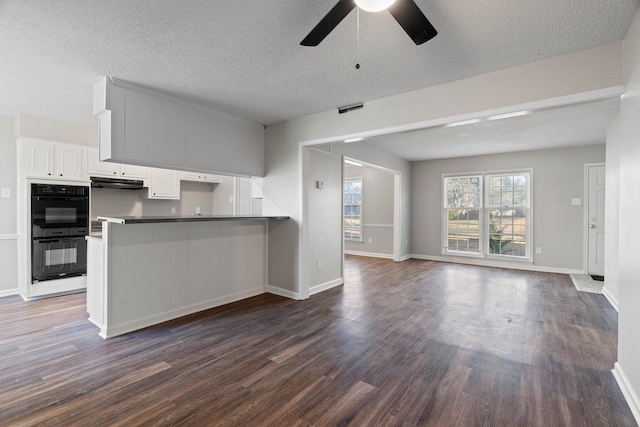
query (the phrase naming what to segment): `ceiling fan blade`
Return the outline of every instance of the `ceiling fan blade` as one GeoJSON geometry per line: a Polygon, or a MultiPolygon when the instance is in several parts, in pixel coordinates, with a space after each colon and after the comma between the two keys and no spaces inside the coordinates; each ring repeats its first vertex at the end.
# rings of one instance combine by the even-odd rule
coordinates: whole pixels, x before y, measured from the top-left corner
{"type": "Polygon", "coordinates": [[[340,0],[314,28],[305,38],[300,44],[304,46],[318,46],[329,34],[356,6],[354,0],[340,0]]]}
{"type": "Polygon", "coordinates": [[[388,10],[417,46],[435,37],[438,33],[413,0],[397,0],[388,10]]]}

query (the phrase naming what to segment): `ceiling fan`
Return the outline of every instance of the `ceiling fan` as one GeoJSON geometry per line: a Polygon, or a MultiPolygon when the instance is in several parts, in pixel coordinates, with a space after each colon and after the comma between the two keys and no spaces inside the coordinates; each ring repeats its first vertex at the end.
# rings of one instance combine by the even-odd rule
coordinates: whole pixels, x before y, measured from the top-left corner
{"type": "Polygon", "coordinates": [[[377,12],[387,9],[394,18],[414,42],[417,46],[431,39],[437,35],[437,31],[435,29],[413,0],[340,0],[314,28],[305,38],[300,44],[304,46],[318,46],[338,24],[357,6],[363,10],[371,12],[377,12]]]}

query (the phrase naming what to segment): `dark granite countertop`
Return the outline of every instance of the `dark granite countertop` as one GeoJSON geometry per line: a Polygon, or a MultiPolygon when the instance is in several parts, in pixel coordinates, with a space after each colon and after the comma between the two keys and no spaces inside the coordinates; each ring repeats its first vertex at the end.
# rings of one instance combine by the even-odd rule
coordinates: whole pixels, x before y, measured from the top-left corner
{"type": "Polygon", "coordinates": [[[289,219],[289,216],[248,215],[203,215],[197,216],[134,216],[108,217],[98,216],[97,220],[123,224],[163,223],[186,222],[222,221],[249,220],[284,220],[289,219]]]}

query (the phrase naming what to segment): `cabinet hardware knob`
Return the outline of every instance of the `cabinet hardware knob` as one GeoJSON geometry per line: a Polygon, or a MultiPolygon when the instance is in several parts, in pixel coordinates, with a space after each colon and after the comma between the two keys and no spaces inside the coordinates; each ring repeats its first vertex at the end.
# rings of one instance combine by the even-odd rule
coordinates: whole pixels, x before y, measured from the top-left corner
{"type": "Polygon", "coordinates": [[[118,173],[114,171],[113,174],[117,174],[118,173]]]}
{"type": "Polygon", "coordinates": [[[60,174],[60,176],[63,176],[63,174],[60,174]]]}
{"type": "Polygon", "coordinates": [[[51,176],[51,173],[48,173],[49,176],[51,176]]]}

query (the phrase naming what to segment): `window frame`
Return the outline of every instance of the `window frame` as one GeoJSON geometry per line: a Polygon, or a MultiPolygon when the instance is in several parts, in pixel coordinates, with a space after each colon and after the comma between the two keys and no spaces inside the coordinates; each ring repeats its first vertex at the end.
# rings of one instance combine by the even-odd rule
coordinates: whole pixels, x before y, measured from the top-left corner
{"type": "Polygon", "coordinates": [[[350,242],[363,243],[363,217],[364,209],[363,211],[364,203],[364,176],[357,176],[355,177],[345,177],[343,180],[342,197],[343,227],[342,226],[343,234],[343,241],[350,242]],[[344,212],[346,204],[345,201],[345,184],[349,181],[360,181],[360,191],[361,201],[359,205],[355,205],[351,202],[350,206],[360,206],[360,237],[358,238],[346,237],[345,229],[346,225],[346,220],[347,218],[344,212]]]}
{"type": "Polygon", "coordinates": [[[480,171],[456,173],[442,173],[441,178],[441,254],[448,256],[479,258],[497,261],[501,260],[525,263],[533,263],[533,242],[534,208],[533,204],[534,194],[534,168],[516,168],[512,169],[480,171]],[[489,231],[488,227],[491,209],[504,209],[508,207],[496,207],[490,205],[489,182],[490,177],[505,175],[520,175],[527,175],[526,196],[526,207],[512,207],[512,209],[522,209],[526,211],[526,227],[525,234],[526,244],[524,257],[512,255],[493,254],[489,253],[489,231]],[[479,221],[479,229],[480,249],[479,254],[455,251],[448,250],[448,217],[447,192],[445,185],[447,178],[463,178],[481,176],[481,197],[479,221]]]}

